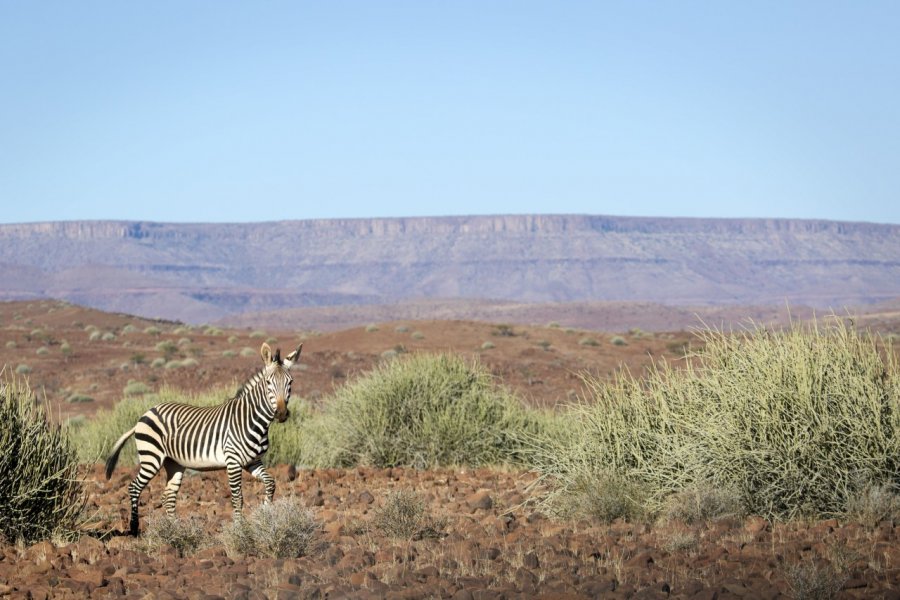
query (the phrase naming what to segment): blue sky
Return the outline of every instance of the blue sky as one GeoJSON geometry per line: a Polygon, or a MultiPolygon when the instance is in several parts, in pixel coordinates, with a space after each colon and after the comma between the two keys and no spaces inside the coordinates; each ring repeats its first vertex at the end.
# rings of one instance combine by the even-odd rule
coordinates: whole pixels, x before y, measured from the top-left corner
{"type": "Polygon", "coordinates": [[[231,222],[315,218],[516,213],[576,213],[655,216],[816,218],[900,223],[900,2],[534,2],[518,0],[263,2],[0,2],[0,222],[94,219],[231,222]]]}

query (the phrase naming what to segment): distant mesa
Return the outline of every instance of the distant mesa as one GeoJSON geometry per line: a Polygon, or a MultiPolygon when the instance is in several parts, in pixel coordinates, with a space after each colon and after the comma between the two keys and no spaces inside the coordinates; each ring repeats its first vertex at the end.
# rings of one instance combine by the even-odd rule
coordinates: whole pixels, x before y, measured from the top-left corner
{"type": "Polygon", "coordinates": [[[286,221],[243,224],[185,224],[107,221],[60,222],[0,225],[0,300],[54,297],[105,310],[198,323],[220,320],[239,322],[244,314],[278,319],[279,311],[316,310],[324,320],[335,307],[366,307],[370,313],[435,316],[485,312],[496,315],[502,305],[551,306],[576,311],[611,303],[650,303],[664,307],[690,306],[725,307],[730,305],[840,307],[865,305],[900,297],[900,225],[801,220],[639,218],[578,215],[466,216],[462,217],[286,221]]]}

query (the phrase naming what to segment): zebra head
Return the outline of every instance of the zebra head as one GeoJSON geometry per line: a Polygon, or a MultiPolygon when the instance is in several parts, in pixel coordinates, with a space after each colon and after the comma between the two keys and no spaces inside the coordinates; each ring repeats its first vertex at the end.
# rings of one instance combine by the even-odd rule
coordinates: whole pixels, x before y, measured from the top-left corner
{"type": "Polygon", "coordinates": [[[288,403],[290,396],[292,378],[289,371],[299,356],[302,348],[302,342],[295,351],[287,355],[283,361],[281,358],[280,349],[276,349],[274,355],[267,343],[263,343],[260,351],[264,364],[264,373],[267,397],[275,413],[275,417],[281,424],[289,417],[288,403]]]}

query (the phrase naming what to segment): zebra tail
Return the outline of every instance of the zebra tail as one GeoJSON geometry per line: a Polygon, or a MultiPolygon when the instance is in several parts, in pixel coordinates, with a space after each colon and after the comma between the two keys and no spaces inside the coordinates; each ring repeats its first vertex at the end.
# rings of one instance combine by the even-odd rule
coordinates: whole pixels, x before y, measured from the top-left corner
{"type": "Polygon", "coordinates": [[[114,446],[111,454],[106,461],[106,479],[109,480],[118,460],[120,452],[126,441],[134,434],[135,428],[132,429],[123,434],[117,441],[114,446]]]}

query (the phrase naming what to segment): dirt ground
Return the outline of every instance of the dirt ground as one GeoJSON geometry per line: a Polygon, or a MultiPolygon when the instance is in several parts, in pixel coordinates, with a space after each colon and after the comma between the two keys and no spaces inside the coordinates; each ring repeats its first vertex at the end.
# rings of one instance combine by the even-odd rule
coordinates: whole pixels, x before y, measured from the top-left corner
{"type": "Polygon", "coordinates": [[[456,352],[485,364],[501,383],[514,389],[524,401],[542,407],[573,401],[582,390],[580,376],[587,372],[606,376],[623,367],[636,374],[662,357],[677,360],[694,337],[689,332],[647,333],[638,331],[609,333],[560,328],[550,324],[527,326],[460,321],[418,321],[379,323],[332,333],[272,331],[194,327],[99,311],[55,301],[0,303],[0,363],[13,370],[25,364],[32,388],[48,402],[54,415],[64,418],[80,415],[89,416],[120,401],[129,381],[139,381],[154,391],[166,385],[192,394],[222,388],[232,391],[259,367],[259,348],[264,340],[287,351],[303,341],[303,351],[292,389],[294,395],[316,404],[354,375],[370,370],[387,357],[408,352],[456,352]],[[158,359],[174,362],[193,358],[198,364],[189,367],[151,366],[158,359]]]}
{"type": "MultiPolygon", "coordinates": [[[[695,525],[568,522],[549,518],[526,501],[535,474],[481,470],[358,469],[305,471],[277,468],[278,496],[297,496],[312,512],[319,528],[308,555],[294,560],[229,556],[216,536],[231,519],[227,484],[223,472],[187,476],[178,500],[179,514],[198,517],[213,540],[195,555],[181,558],[170,548],[148,553],[132,538],[121,534],[127,526],[127,487],[134,469],[119,468],[108,483],[98,467],[89,474],[91,534],[71,544],[45,542],[29,547],[8,546],[0,550],[0,595],[15,598],[458,598],[900,598],[900,530],[887,522],[870,527],[833,521],[771,524],[757,518],[695,525]],[[373,515],[394,490],[416,492],[433,516],[444,520],[438,531],[419,539],[393,539],[372,526],[373,515]],[[835,595],[808,595],[817,585],[835,595]]],[[[144,493],[141,511],[143,528],[151,516],[161,514],[162,479],[156,478],[144,493]]],[[[248,479],[244,484],[247,511],[261,502],[262,486],[248,479]]]]}
{"type": "MultiPolygon", "coordinates": [[[[702,524],[575,522],[551,518],[534,501],[542,489],[534,473],[479,469],[396,469],[296,470],[286,466],[275,467],[279,497],[296,497],[313,513],[318,529],[308,555],[294,560],[228,556],[217,536],[232,518],[225,472],[187,475],[178,498],[179,515],[199,518],[211,541],[196,554],[180,558],[173,548],[151,551],[124,533],[128,516],[127,487],[135,468],[123,465],[106,481],[99,466],[86,471],[88,533],[75,542],[49,541],[30,546],[0,545],[0,597],[23,598],[486,598],[900,598],[900,530],[889,522],[867,525],[834,521],[770,523],[755,517],[702,524]],[[413,491],[442,525],[430,535],[407,539],[393,538],[373,527],[373,516],[395,490],[413,491]]],[[[261,341],[274,338],[283,349],[304,340],[303,368],[295,374],[294,393],[315,403],[323,400],[338,385],[386,359],[385,353],[450,350],[478,358],[528,403],[549,407],[569,400],[579,392],[581,371],[607,374],[624,365],[635,374],[661,356],[677,359],[692,335],[682,332],[663,334],[586,332],[545,325],[511,327],[471,322],[395,322],[333,333],[187,329],[177,323],[155,322],[48,301],[0,304],[0,361],[11,369],[27,364],[31,385],[42,394],[57,417],[89,416],[119,401],[130,379],[156,389],[166,385],[193,392],[236,385],[256,368],[261,341]],[[168,351],[170,360],[197,359],[191,367],[152,367],[153,359],[166,357],[159,344],[168,341],[176,348],[168,351]]],[[[162,514],[162,477],[155,478],[142,496],[141,515],[144,528],[150,516],[162,514]]],[[[244,485],[247,512],[259,504],[263,486],[247,478],[244,485]]]]}

